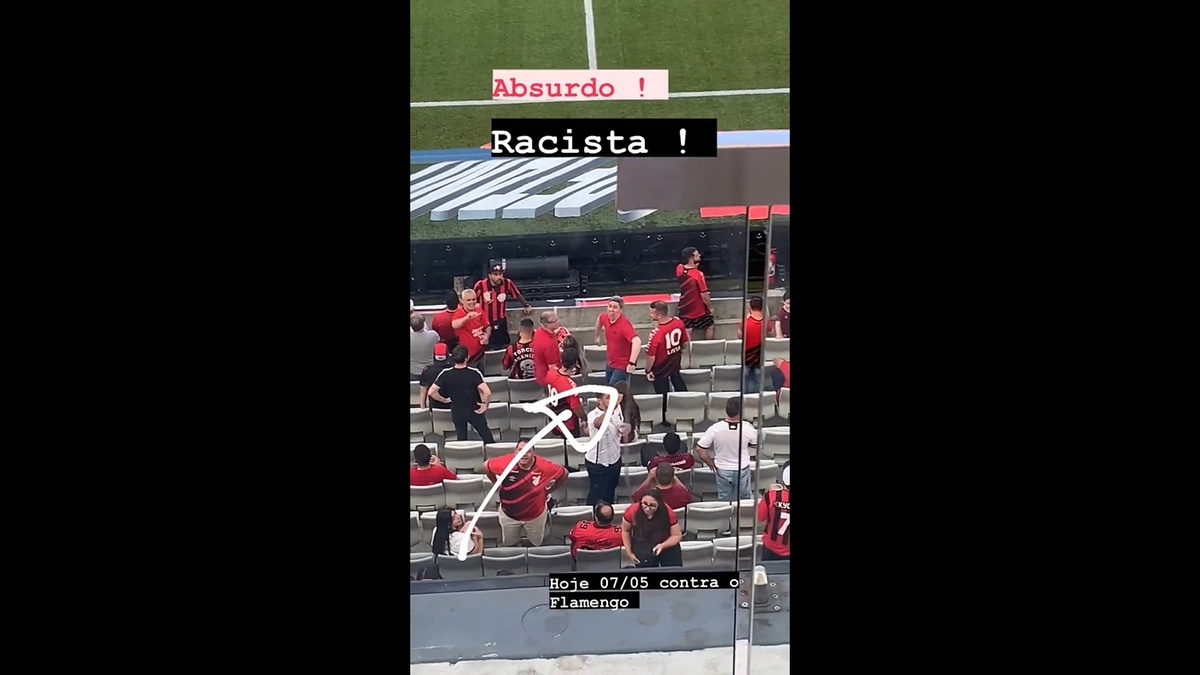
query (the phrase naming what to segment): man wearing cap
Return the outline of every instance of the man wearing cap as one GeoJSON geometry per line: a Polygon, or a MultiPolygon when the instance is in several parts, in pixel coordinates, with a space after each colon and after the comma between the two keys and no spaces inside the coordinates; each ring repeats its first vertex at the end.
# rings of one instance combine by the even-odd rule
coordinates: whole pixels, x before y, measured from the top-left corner
{"type": "Polygon", "coordinates": [[[505,277],[503,266],[496,264],[490,268],[488,277],[475,283],[473,289],[482,307],[484,317],[492,327],[488,345],[488,349],[502,349],[508,346],[510,342],[506,317],[506,301],[511,298],[521,303],[525,315],[530,315],[533,309],[513,282],[505,277]]]}
{"type": "Polygon", "coordinates": [[[442,370],[453,365],[447,357],[448,352],[447,345],[443,343],[438,343],[433,346],[434,359],[433,363],[423,369],[419,377],[419,407],[424,408],[432,407],[442,409],[449,409],[449,404],[445,404],[428,397],[428,390],[442,370]]]}
{"type": "Polygon", "coordinates": [[[614,296],[608,299],[607,310],[598,316],[595,328],[595,340],[597,345],[603,344],[603,338],[607,338],[606,380],[609,385],[628,380],[630,374],[636,369],[641,347],[641,341],[628,318],[623,313],[624,300],[619,296],[614,296]]]}

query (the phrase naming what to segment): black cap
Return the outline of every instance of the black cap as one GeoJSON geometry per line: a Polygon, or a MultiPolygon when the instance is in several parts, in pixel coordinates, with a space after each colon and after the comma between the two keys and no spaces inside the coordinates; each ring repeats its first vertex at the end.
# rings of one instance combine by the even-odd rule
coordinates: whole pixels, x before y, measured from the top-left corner
{"type": "Polygon", "coordinates": [[[495,273],[495,272],[499,272],[503,273],[503,268],[500,264],[496,264],[491,267],[490,272],[495,273]]]}

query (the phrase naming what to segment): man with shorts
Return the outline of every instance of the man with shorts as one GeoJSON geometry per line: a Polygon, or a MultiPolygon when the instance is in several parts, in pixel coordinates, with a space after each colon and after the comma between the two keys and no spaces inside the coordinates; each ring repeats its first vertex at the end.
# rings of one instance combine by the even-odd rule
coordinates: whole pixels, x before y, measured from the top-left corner
{"type": "Polygon", "coordinates": [[[694,332],[701,329],[706,340],[714,339],[715,323],[711,298],[704,275],[698,268],[702,256],[695,247],[688,247],[682,250],[683,263],[677,266],[676,276],[680,284],[680,297],[678,309],[678,315],[685,327],[691,330],[693,339],[697,338],[694,332]]]}
{"type": "Polygon", "coordinates": [[[521,438],[516,447],[516,452],[489,460],[485,465],[486,475],[494,483],[524,447],[528,451],[504,479],[498,492],[500,502],[499,517],[503,546],[514,546],[520,541],[522,529],[532,546],[540,546],[544,540],[548,515],[547,499],[551,493],[566,486],[567,469],[535,454],[535,447],[528,444],[529,439],[521,438]]]}

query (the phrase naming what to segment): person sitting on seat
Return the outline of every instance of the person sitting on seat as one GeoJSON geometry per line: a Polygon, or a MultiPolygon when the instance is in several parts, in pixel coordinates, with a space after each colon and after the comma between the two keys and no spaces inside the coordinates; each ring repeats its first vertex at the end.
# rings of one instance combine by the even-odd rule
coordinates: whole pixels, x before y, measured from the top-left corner
{"type": "Polygon", "coordinates": [[[594,519],[590,521],[579,521],[572,529],[570,533],[572,558],[575,558],[578,550],[607,550],[621,547],[623,543],[620,525],[613,522],[615,515],[613,507],[605,501],[600,501],[595,506],[593,511],[594,519]]]}
{"type": "Polygon", "coordinates": [[[660,464],[666,462],[679,471],[693,469],[696,459],[682,447],[682,440],[677,433],[671,432],[664,435],[661,447],[657,451],[657,455],[647,462],[647,468],[652,472],[660,464]]]}
{"type": "Polygon", "coordinates": [[[441,465],[440,461],[425,444],[419,444],[412,450],[413,458],[418,466],[410,469],[410,486],[428,486],[440,484],[443,480],[457,480],[457,474],[441,465]]]}
{"type": "Polygon", "coordinates": [[[432,548],[435,555],[459,556],[465,547],[467,555],[483,553],[483,537],[478,527],[468,531],[469,525],[458,511],[447,508],[438,510],[435,521],[435,527],[432,534],[432,548]]]}
{"type": "Polygon", "coordinates": [[[686,507],[692,500],[692,496],[689,490],[675,476],[675,469],[671,464],[663,462],[657,465],[656,469],[648,474],[646,481],[632,496],[632,501],[637,504],[650,489],[658,489],[669,508],[674,509],[686,507]]]}

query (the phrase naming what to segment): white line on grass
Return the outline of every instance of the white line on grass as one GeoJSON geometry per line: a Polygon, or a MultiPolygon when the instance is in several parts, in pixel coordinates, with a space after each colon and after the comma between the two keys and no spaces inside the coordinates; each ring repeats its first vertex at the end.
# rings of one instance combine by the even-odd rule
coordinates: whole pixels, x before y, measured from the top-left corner
{"type": "MultiPolygon", "coordinates": [[[[524,99],[509,98],[494,100],[444,101],[422,102],[410,102],[410,108],[472,107],[477,106],[517,104],[528,103],[546,103],[569,102],[543,98],[539,99],[524,99]]],[[[790,87],[783,88],[732,90],[670,93],[670,99],[763,95],[790,94],[790,87]]]]}
{"type": "Polygon", "coordinates": [[[584,7],[586,30],[586,38],[588,61],[590,70],[598,70],[598,65],[596,48],[595,25],[592,0],[584,0],[584,7]]]}

